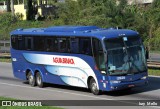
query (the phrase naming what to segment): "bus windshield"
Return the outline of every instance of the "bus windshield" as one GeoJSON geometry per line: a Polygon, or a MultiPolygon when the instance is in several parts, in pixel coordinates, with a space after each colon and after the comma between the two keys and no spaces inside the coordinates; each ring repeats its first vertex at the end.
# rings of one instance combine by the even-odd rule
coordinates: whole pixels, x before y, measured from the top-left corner
{"type": "Polygon", "coordinates": [[[139,37],[138,36],[136,37],[125,37],[110,39],[104,40],[105,45],[107,52],[107,66],[109,75],[122,75],[131,74],[140,73],[146,71],[147,71],[145,55],[145,52],[144,47],[139,37]]]}

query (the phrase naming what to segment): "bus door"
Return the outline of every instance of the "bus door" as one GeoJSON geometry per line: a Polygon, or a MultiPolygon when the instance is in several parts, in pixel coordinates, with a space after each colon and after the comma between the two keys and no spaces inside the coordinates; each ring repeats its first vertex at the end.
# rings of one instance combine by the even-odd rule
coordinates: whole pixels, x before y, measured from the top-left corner
{"type": "Polygon", "coordinates": [[[95,60],[96,66],[100,71],[106,71],[106,66],[105,62],[104,53],[102,48],[102,44],[101,44],[100,40],[99,40],[95,38],[93,38],[92,43],[93,51],[93,55],[95,60]]]}

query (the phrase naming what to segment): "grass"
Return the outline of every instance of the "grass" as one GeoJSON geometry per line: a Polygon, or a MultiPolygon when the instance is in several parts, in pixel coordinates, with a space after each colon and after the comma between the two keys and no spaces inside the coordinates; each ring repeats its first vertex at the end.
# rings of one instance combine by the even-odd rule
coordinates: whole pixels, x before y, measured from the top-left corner
{"type": "Polygon", "coordinates": [[[16,99],[3,97],[0,97],[0,100],[16,100],[16,99]]]}
{"type": "Polygon", "coordinates": [[[10,53],[0,53],[0,62],[11,62],[10,53]]]}
{"type": "MultiPolygon", "coordinates": [[[[3,107],[5,106],[0,106],[0,109],[64,109],[62,108],[49,106],[28,106],[30,107],[26,106],[23,107],[19,106],[9,106],[3,107]]],[[[6,100],[18,100],[13,98],[0,97],[0,101],[3,100],[1,101],[6,100]]],[[[1,103],[0,102],[0,104],[1,104],[1,103]]]]}
{"type": "Polygon", "coordinates": [[[149,73],[148,72],[149,75],[160,76],[160,69],[148,69],[148,71],[149,73]]]}
{"type": "Polygon", "coordinates": [[[6,62],[10,63],[11,61],[10,57],[9,59],[5,58],[0,58],[0,62],[6,62]]]}
{"type": "Polygon", "coordinates": [[[150,53],[159,53],[160,55],[160,51],[156,50],[158,51],[155,51],[151,50],[150,53]]]}

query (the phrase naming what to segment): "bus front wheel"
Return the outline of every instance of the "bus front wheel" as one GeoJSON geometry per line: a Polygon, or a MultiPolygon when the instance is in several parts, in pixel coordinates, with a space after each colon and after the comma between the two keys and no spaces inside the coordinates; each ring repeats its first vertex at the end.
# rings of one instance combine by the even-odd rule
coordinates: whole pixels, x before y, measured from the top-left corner
{"type": "Polygon", "coordinates": [[[37,84],[35,82],[35,77],[33,76],[31,72],[29,72],[27,76],[29,84],[33,87],[37,84]]]}
{"type": "Polygon", "coordinates": [[[99,95],[100,93],[100,91],[97,86],[96,81],[92,78],[90,81],[90,88],[91,92],[95,95],[99,95]]]}
{"type": "Polygon", "coordinates": [[[41,88],[44,87],[44,84],[41,76],[39,72],[37,72],[36,75],[36,84],[39,85],[37,86],[41,88]]]}

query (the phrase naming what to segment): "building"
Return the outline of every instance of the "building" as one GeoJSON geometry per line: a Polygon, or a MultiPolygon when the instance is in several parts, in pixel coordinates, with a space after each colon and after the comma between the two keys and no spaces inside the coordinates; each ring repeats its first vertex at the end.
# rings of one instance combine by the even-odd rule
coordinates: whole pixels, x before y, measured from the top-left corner
{"type": "Polygon", "coordinates": [[[143,5],[150,4],[155,0],[128,0],[128,4],[131,4],[129,5],[134,4],[138,4],[143,5]]]}
{"type": "Polygon", "coordinates": [[[8,10],[7,9],[7,8],[5,0],[4,2],[0,2],[0,13],[2,13],[8,10]]]}
{"type": "MultiPolygon", "coordinates": [[[[36,13],[35,11],[36,15],[44,17],[51,16],[56,12],[54,12],[55,10],[55,6],[51,5],[48,4],[48,0],[34,0],[32,1],[36,4],[34,4],[34,8],[35,8],[37,12],[36,13]]],[[[15,14],[18,13],[23,16],[23,20],[26,20],[27,18],[27,13],[26,4],[25,0],[17,0],[18,2],[18,3],[14,5],[14,8],[15,14]]]]}
{"type": "MultiPolygon", "coordinates": [[[[37,12],[36,13],[40,16],[45,16],[43,17],[50,15],[52,16],[55,12],[55,8],[56,8],[55,6],[51,5],[48,4],[48,0],[32,0],[34,3],[34,8],[35,8],[37,12]]],[[[26,0],[14,0],[14,14],[18,15],[22,20],[26,20],[27,18],[27,11],[26,0]]],[[[7,6],[5,1],[1,3],[0,4],[0,12],[7,11],[7,6]]],[[[62,1],[64,0],[60,0],[60,2],[62,1]]]]}
{"type": "MultiPolygon", "coordinates": [[[[129,5],[136,5],[134,4],[142,5],[146,5],[150,4],[155,0],[127,0],[129,5]]],[[[118,4],[120,0],[117,0],[117,4],[118,4]]]]}
{"type": "Polygon", "coordinates": [[[21,19],[24,20],[26,20],[27,16],[26,18],[26,13],[27,11],[25,5],[24,0],[16,0],[16,2],[14,2],[14,13],[17,14],[21,15],[21,19]]]}

